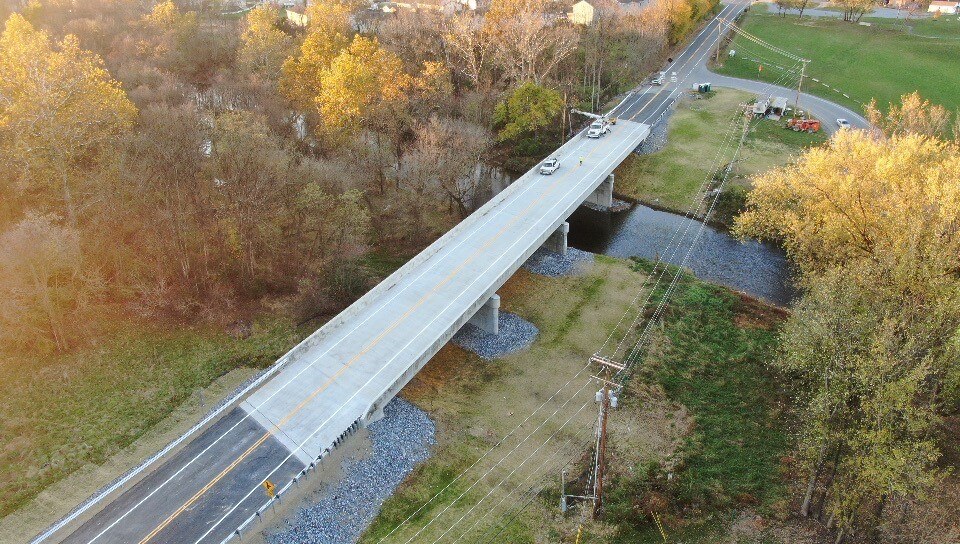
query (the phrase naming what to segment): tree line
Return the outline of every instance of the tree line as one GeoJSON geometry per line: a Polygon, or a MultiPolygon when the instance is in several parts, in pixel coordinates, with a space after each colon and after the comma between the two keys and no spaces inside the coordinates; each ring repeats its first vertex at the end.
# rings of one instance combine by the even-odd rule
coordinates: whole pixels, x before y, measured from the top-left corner
{"type": "Polygon", "coordinates": [[[347,1],[323,0],[309,4],[305,29],[289,22],[278,5],[263,4],[240,17],[221,13],[216,3],[137,0],[5,0],[0,3],[0,291],[0,341],[5,349],[60,351],[72,349],[128,318],[224,321],[247,319],[268,307],[300,319],[338,310],[361,294],[380,273],[370,262],[371,255],[410,256],[488,199],[497,169],[523,170],[562,140],[576,121],[565,113],[570,106],[597,110],[660,63],[667,47],[681,39],[715,4],[707,0],[663,0],[642,11],[625,11],[614,1],[598,0],[596,21],[583,27],[566,22],[561,5],[543,0],[495,0],[477,12],[402,11],[388,16],[347,1]]]}

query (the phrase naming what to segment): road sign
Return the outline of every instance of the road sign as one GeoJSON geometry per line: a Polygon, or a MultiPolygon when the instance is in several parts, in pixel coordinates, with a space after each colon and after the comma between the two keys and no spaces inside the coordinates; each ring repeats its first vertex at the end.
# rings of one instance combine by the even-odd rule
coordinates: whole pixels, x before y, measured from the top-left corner
{"type": "Polygon", "coordinates": [[[268,480],[265,480],[262,485],[264,488],[267,494],[270,498],[274,498],[275,494],[275,484],[274,484],[268,480]]]}

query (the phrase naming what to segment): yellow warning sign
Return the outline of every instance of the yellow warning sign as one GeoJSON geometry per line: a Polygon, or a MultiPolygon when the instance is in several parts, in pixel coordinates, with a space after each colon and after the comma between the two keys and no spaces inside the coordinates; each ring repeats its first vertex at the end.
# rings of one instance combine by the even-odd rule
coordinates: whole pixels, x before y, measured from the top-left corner
{"type": "Polygon", "coordinates": [[[275,484],[274,484],[268,480],[265,480],[262,485],[269,497],[273,498],[275,495],[275,484]]]}

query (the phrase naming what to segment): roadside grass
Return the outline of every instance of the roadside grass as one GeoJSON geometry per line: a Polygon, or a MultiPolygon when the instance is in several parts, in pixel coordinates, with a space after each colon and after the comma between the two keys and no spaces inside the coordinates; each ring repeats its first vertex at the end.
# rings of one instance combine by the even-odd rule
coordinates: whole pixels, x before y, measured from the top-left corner
{"type": "MultiPolygon", "coordinates": [[[[895,21],[870,18],[876,26],[867,27],[827,18],[801,18],[749,13],[741,25],[748,32],[775,46],[812,61],[807,67],[807,75],[823,83],[808,80],[803,87],[806,91],[847,106],[859,113],[873,97],[883,109],[890,103],[899,103],[900,96],[917,91],[925,98],[955,113],[960,106],[960,96],[957,92],[957,67],[960,62],[960,39],[930,39],[892,29],[895,21]],[[852,97],[846,98],[822,84],[836,88],[852,97]]],[[[721,55],[721,65],[712,69],[724,75],[771,82],[783,75],[774,65],[787,66],[793,62],[738,36],[725,50],[736,49],[737,56],[721,55]],[[764,69],[758,72],[758,63],[755,59],[760,59],[764,69]]],[[[910,21],[917,34],[930,33],[934,36],[960,38],[960,21],[926,20],[910,21]]]]}
{"type": "Polygon", "coordinates": [[[0,394],[5,400],[0,406],[0,436],[4,437],[0,457],[0,485],[5,491],[0,502],[0,518],[7,516],[35,497],[44,489],[82,468],[100,465],[132,444],[208,385],[235,369],[246,367],[263,368],[272,363],[305,334],[284,321],[274,320],[256,324],[248,337],[237,339],[219,330],[207,329],[183,329],[172,331],[160,327],[138,328],[131,326],[112,337],[109,342],[64,356],[27,359],[7,356],[0,361],[0,394]]]}
{"type": "Polygon", "coordinates": [[[766,365],[776,351],[776,325],[786,314],[720,287],[700,282],[691,276],[685,276],[674,294],[663,334],[671,348],[656,361],[649,361],[652,374],[670,396],[686,406],[695,414],[697,425],[685,446],[686,460],[676,489],[677,497],[683,504],[704,503],[719,507],[740,503],[770,506],[781,497],[783,491],[778,470],[779,457],[789,448],[781,408],[784,398],[776,386],[777,378],[766,365]]]}
{"type": "MultiPolygon", "coordinates": [[[[661,540],[652,518],[657,513],[673,540],[688,542],[714,542],[738,513],[747,507],[767,516],[778,513],[785,503],[786,486],[781,475],[781,459],[792,447],[786,431],[790,417],[785,413],[786,397],[767,365],[776,351],[776,331],[786,313],[718,286],[701,282],[684,272],[667,306],[659,333],[633,382],[660,386],[668,398],[688,409],[694,420],[677,453],[678,461],[671,467],[622,466],[618,463],[607,505],[612,518],[618,519],[618,533],[610,542],[651,542],[661,540]]],[[[636,260],[634,267],[644,273],[650,270],[651,262],[636,260]]]]}
{"type": "Polygon", "coordinates": [[[955,16],[943,16],[935,18],[931,17],[918,19],[895,19],[871,17],[865,17],[862,21],[871,23],[874,27],[903,32],[918,38],[926,37],[939,39],[960,40],[960,19],[955,16]]]}
{"type": "MultiPolygon", "coordinates": [[[[718,152],[729,130],[734,130],[733,145],[740,135],[742,116],[736,115],[739,105],[755,99],[755,95],[739,91],[723,89],[704,99],[683,98],[669,120],[666,146],[658,152],[646,155],[630,155],[615,171],[617,191],[639,201],[682,213],[686,212],[699,194],[704,181],[712,178],[715,169],[726,165],[717,163],[718,152]]],[[[745,143],[728,185],[749,188],[749,177],[785,163],[799,155],[804,148],[827,141],[823,132],[811,135],[784,129],[780,123],[768,119],[756,121],[745,143]]],[[[733,148],[728,144],[723,155],[730,157],[733,148]]]]}
{"type": "MultiPolygon", "coordinates": [[[[403,395],[430,413],[438,424],[437,443],[431,458],[419,466],[386,503],[361,542],[431,541],[452,526],[451,541],[464,534],[464,541],[529,542],[573,542],[585,503],[575,504],[566,517],[558,513],[560,461],[566,461],[568,493],[583,493],[592,457],[592,428],[596,413],[593,384],[586,389],[587,414],[574,420],[580,427],[568,443],[558,439],[524,462],[557,424],[531,434],[528,444],[521,440],[561,403],[553,402],[457,481],[452,479],[482,456],[581,367],[617,321],[650,270],[650,263],[598,257],[588,274],[570,278],[545,278],[521,272],[500,291],[505,307],[538,325],[541,334],[530,349],[496,361],[484,361],[455,347],[446,346],[404,390],[403,395]],[[439,496],[418,512],[419,506],[439,492],[439,496]],[[398,525],[412,515],[412,519],[387,538],[398,525]],[[480,502],[480,507],[471,513],[469,507],[480,502]],[[556,451],[561,459],[547,460],[556,451]]],[[[610,480],[605,521],[584,523],[585,542],[660,542],[650,511],[661,514],[671,540],[680,536],[687,542],[713,542],[744,507],[768,512],[785,499],[779,464],[790,445],[784,427],[779,389],[765,365],[773,355],[776,330],[783,313],[685,274],[678,284],[642,368],[634,375],[609,423],[610,480]]],[[[573,413],[569,404],[560,412],[573,413]]]]}

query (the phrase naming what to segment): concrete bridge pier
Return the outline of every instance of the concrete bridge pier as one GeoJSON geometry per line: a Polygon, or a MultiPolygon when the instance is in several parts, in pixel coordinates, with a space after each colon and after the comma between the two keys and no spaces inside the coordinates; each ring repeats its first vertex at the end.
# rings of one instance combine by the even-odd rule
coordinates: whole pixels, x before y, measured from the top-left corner
{"type": "Polygon", "coordinates": [[[594,206],[605,208],[611,208],[613,205],[614,179],[614,174],[611,173],[607,178],[603,180],[594,192],[587,198],[585,202],[594,206]]]}
{"type": "Polygon", "coordinates": [[[499,331],[498,320],[499,316],[500,296],[494,293],[480,308],[468,322],[479,328],[489,334],[496,335],[499,331]]]}
{"type": "Polygon", "coordinates": [[[544,242],[543,247],[562,256],[566,255],[568,247],[568,237],[570,226],[569,222],[563,222],[551,236],[544,242]]]}

